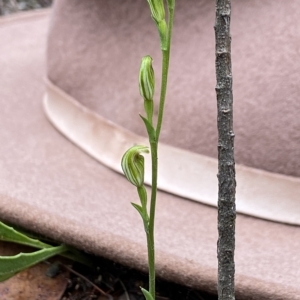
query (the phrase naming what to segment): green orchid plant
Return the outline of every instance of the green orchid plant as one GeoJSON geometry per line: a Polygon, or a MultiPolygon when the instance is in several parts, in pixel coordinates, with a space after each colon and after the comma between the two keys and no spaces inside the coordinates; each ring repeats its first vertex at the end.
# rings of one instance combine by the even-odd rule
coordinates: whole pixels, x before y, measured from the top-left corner
{"type": "Polygon", "coordinates": [[[2,222],[0,222],[0,241],[9,242],[29,246],[33,248],[37,248],[38,250],[33,250],[29,253],[20,253],[16,255],[12,256],[0,256],[0,282],[4,281],[10,278],[20,272],[40,262],[48,259],[53,256],[60,255],[90,267],[94,266],[93,265],[92,261],[85,255],[73,248],[64,244],[56,246],[51,245],[47,243],[41,242],[40,240],[30,237],[30,235],[16,230],[13,228],[8,226],[2,222]]]}
{"type": "MultiPolygon", "coordinates": [[[[146,300],[155,300],[155,259],[154,236],[154,227],[157,186],[158,164],[158,144],[162,123],[167,86],[170,52],[170,48],[174,16],[175,0],[155,0],[147,0],[150,8],[152,18],[154,21],[158,30],[162,54],[162,75],[160,97],[158,108],[158,115],[155,126],[153,119],[155,80],[154,71],[152,65],[153,59],[148,55],[143,57],[140,68],[139,77],[139,87],[140,93],[144,101],[144,108],[146,116],[140,116],[146,128],[148,135],[150,146],[150,151],[147,146],[139,145],[132,146],[124,155],[121,164],[125,175],[130,182],[137,188],[140,204],[132,203],[133,207],[138,211],[143,221],[147,239],[149,274],[149,290],[141,288],[146,300]],[[144,183],[144,159],[143,154],[151,153],[152,171],[151,193],[150,208],[148,207],[147,192],[144,183]],[[165,9],[166,5],[168,13],[166,22],[165,9]]],[[[19,272],[51,257],[57,255],[61,255],[73,260],[77,261],[88,266],[93,266],[89,258],[70,246],[62,245],[55,246],[42,242],[37,239],[30,237],[30,235],[16,230],[0,221],[0,240],[30,246],[39,250],[34,250],[30,253],[23,253],[13,256],[0,256],[0,282],[8,279],[19,272]]]]}
{"type": "Polygon", "coordinates": [[[144,159],[143,154],[149,153],[149,148],[142,145],[135,145],[125,152],[121,162],[122,169],[127,179],[137,188],[140,204],[132,203],[133,207],[137,210],[142,219],[147,238],[149,277],[149,290],[141,288],[146,300],[155,300],[155,258],[154,235],[154,226],[157,188],[158,166],[158,144],[162,124],[167,85],[169,64],[171,40],[174,16],[175,0],[166,0],[166,4],[163,0],[147,0],[150,8],[152,18],[158,30],[162,55],[162,76],[160,96],[156,126],[153,122],[155,79],[151,56],[148,55],[142,58],[139,75],[139,87],[140,93],[144,101],[144,108],[146,116],[140,116],[144,124],[149,138],[151,158],[152,170],[151,195],[150,200],[150,208],[148,208],[147,193],[144,183],[144,159]],[[165,3],[168,11],[168,17],[166,22],[165,7],[165,3]]]}

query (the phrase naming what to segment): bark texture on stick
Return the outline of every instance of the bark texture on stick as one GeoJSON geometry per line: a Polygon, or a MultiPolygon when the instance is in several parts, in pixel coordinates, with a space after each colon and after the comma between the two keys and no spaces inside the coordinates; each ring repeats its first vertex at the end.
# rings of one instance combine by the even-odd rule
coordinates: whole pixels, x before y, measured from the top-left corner
{"type": "Polygon", "coordinates": [[[218,158],[219,162],[218,173],[219,188],[218,201],[218,230],[219,234],[218,245],[218,300],[231,300],[235,299],[234,277],[235,273],[234,255],[235,245],[235,221],[236,217],[235,202],[235,192],[236,188],[235,173],[234,148],[233,115],[233,108],[231,58],[231,43],[230,30],[231,8],[231,0],[216,0],[216,21],[215,26],[216,48],[216,73],[217,83],[216,87],[218,116],[218,158]]]}

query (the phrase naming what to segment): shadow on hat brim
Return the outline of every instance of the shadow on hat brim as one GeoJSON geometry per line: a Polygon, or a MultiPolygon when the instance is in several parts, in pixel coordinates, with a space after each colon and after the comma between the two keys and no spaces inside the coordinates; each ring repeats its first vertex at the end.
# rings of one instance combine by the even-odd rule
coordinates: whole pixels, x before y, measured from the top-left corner
{"type": "MultiPolygon", "coordinates": [[[[43,89],[43,79],[45,72],[45,51],[49,11],[29,13],[4,18],[0,22],[0,75],[1,81],[0,98],[1,102],[0,119],[1,161],[0,178],[0,216],[2,220],[8,221],[95,254],[103,256],[139,269],[147,270],[147,253],[143,228],[138,214],[131,208],[130,203],[136,199],[136,190],[122,176],[100,164],[72,144],[56,131],[45,117],[42,106],[43,89]]],[[[184,199],[159,191],[158,199],[156,231],[157,263],[157,272],[160,277],[190,286],[216,293],[217,263],[216,253],[217,233],[217,209],[184,199]]],[[[238,299],[300,299],[300,273],[299,269],[300,253],[300,232],[299,227],[275,223],[241,215],[238,215],[236,229],[236,290],[238,299]]]]}

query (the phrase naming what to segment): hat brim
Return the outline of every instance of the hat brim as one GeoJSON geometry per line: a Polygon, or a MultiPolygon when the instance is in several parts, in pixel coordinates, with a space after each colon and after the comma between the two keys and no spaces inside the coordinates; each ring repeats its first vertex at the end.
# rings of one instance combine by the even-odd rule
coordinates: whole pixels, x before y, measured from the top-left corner
{"type": "MultiPolygon", "coordinates": [[[[1,219],[14,223],[85,250],[143,270],[147,268],[147,253],[142,223],[138,215],[130,205],[136,198],[136,190],[120,175],[97,162],[71,143],[55,130],[46,118],[42,108],[43,89],[43,79],[45,71],[45,51],[49,11],[10,16],[0,21],[0,71],[1,85],[0,94],[1,106],[0,115],[1,125],[0,136],[1,144],[0,203],[1,219]]],[[[217,238],[217,209],[184,199],[159,191],[157,208],[156,231],[156,250],[157,272],[159,276],[190,286],[216,292],[217,264],[216,250],[217,238]]],[[[238,215],[236,229],[236,287],[237,297],[241,299],[300,299],[300,232],[299,227],[281,224],[250,217],[238,215]]]]}

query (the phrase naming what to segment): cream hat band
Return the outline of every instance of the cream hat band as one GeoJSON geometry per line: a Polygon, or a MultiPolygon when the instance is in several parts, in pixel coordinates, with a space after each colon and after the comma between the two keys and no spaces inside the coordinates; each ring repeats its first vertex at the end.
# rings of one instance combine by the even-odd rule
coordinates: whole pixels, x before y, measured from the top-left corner
{"type": "MultiPolygon", "coordinates": [[[[52,83],[47,79],[46,84],[46,93],[44,99],[44,107],[47,117],[59,131],[75,144],[98,161],[117,172],[122,173],[120,162],[125,151],[134,144],[141,144],[148,145],[148,140],[127,130],[92,112],[52,83]]],[[[268,220],[296,225],[300,225],[300,179],[288,176],[276,174],[236,164],[237,182],[237,201],[236,208],[237,212],[268,220]]],[[[213,206],[217,205],[218,182],[217,181],[218,163],[216,159],[163,144],[159,145],[159,189],[172,194],[213,206]]],[[[150,156],[145,156],[146,166],[145,183],[150,184],[150,156]]]]}

